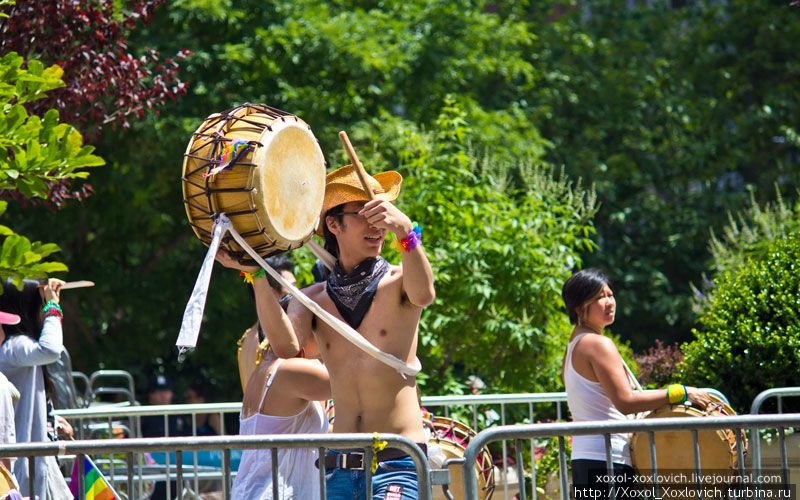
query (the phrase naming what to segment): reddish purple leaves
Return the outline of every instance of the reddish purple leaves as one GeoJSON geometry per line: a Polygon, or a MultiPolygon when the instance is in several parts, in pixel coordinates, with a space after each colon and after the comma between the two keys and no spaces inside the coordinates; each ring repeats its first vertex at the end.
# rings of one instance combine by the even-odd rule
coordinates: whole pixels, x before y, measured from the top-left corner
{"type": "Polygon", "coordinates": [[[97,137],[104,125],[129,127],[131,118],[142,119],[148,110],[154,109],[186,91],[185,83],[178,78],[179,61],[190,53],[182,50],[173,58],[162,58],[154,49],[148,49],[138,58],[129,53],[125,37],[139,22],[146,23],[163,0],[136,2],[126,5],[127,10],[114,12],[112,2],[100,2],[88,0],[19,0],[8,11],[9,16],[0,27],[0,53],[15,51],[27,59],[37,58],[46,64],[59,64],[64,70],[63,80],[67,86],[50,92],[47,98],[33,103],[29,109],[33,113],[39,114],[47,109],[54,108],[60,112],[62,120],[77,126],[89,141],[97,137]]]}

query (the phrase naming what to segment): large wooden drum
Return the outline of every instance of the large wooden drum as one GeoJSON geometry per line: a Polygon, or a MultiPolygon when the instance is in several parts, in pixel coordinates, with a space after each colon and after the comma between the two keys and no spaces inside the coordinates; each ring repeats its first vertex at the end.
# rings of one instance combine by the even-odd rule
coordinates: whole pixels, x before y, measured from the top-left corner
{"type": "MultiPolygon", "coordinates": [[[[432,417],[432,419],[422,421],[431,431],[431,436],[427,443],[429,447],[438,446],[446,459],[463,458],[467,446],[476,433],[473,429],[457,421],[444,417],[432,417]]],[[[493,462],[488,449],[484,447],[480,452],[475,465],[478,485],[478,496],[480,500],[487,500],[491,498],[495,486],[493,462]]],[[[450,472],[450,480],[449,491],[452,495],[454,500],[464,500],[462,479],[463,473],[461,464],[450,464],[448,468],[450,472]]],[[[433,500],[447,500],[441,487],[434,487],[432,495],[433,500]]]]}
{"type": "MultiPolygon", "coordinates": [[[[263,105],[246,104],[209,116],[193,135],[184,156],[182,182],[184,202],[188,218],[197,236],[208,246],[211,242],[213,223],[222,212],[228,215],[234,228],[259,255],[264,258],[277,253],[299,247],[311,237],[318,223],[324,197],[326,166],[322,151],[309,126],[297,116],[263,105]]],[[[223,246],[242,262],[252,262],[241,247],[228,235],[223,241],[223,246]]]]}
{"type": "MultiPolygon", "coordinates": [[[[738,459],[736,431],[730,429],[710,430],[698,430],[698,440],[700,452],[700,463],[701,471],[735,471],[738,467],[738,459]]],[[[668,432],[655,432],[656,463],[659,471],[679,470],[690,471],[695,468],[693,439],[691,431],[670,431],[668,432]]],[[[650,413],[646,418],[664,418],[735,415],[736,413],[727,404],[712,396],[713,402],[703,411],[690,406],[678,405],[668,405],[650,413]]],[[[635,433],[631,441],[631,454],[634,467],[641,473],[647,473],[651,470],[649,437],[648,433],[635,433]]],[[[747,442],[745,434],[741,432],[741,441],[746,454],[747,442]]]]}

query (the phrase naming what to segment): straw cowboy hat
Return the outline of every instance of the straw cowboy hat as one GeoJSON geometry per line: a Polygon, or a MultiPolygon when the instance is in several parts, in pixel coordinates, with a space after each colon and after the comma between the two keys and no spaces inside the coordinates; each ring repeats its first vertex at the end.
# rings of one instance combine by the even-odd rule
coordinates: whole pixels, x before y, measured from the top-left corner
{"type": "MultiPolygon", "coordinates": [[[[320,222],[317,231],[318,235],[323,236],[323,229],[325,222],[325,213],[332,208],[342,204],[354,201],[369,201],[369,197],[364,190],[354,167],[350,164],[329,173],[326,177],[326,187],[320,222]]],[[[403,177],[397,171],[387,171],[372,176],[368,174],[367,179],[376,199],[388,201],[394,201],[399,194],[403,177]]]]}

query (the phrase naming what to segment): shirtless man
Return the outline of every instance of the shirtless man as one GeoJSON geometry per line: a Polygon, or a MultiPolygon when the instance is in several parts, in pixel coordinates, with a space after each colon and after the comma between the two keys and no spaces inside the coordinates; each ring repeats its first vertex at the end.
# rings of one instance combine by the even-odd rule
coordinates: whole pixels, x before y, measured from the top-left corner
{"type": "MultiPolygon", "coordinates": [[[[306,295],[330,313],[345,321],[373,345],[409,364],[416,363],[417,330],[422,308],[432,303],[435,298],[432,269],[409,218],[390,202],[399,194],[402,177],[397,172],[385,172],[368,178],[376,199],[369,201],[352,166],[346,166],[328,174],[321,227],[326,239],[326,247],[339,261],[326,282],[313,284],[303,290],[306,295]],[[401,266],[391,266],[379,256],[388,231],[394,233],[398,241],[405,240],[401,266]]],[[[395,433],[424,444],[425,439],[414,377],[406,377],[351,344],[297,301],[292,301],[286,314],[269,290],[266,278],[254,281],[259,319],[265,325],[270,343],[279,356],[289,358],[297,354],[310,335],[314,334],[329,372],[336,412],[333,433],[395,433]]],[[[417,486],[413,460],[398,450],[389,449],[378,453],[379,467],[373,478],[374,498],[417,498],[417,486]]],[[[354,461],[358,467],[357,454],[331,450],[326,461],[328,498],[351,498],[365,490],[363,466],[359,475],[340,467],[354,461]],[[347,454],[344,465],[341,456],[347,454]]]]}

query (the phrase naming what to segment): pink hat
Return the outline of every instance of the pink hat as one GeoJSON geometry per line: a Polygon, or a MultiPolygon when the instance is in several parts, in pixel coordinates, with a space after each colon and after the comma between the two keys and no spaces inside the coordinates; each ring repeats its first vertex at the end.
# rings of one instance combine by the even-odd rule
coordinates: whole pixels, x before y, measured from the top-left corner
{"type": "Polygon", "coordinates": [[[6,324],[13,325],[19,323],[21,320],[20,316],[16,315],[17,314],[8,313],[0,311],[0,324],[6,324]]]}

